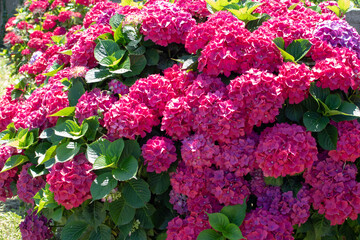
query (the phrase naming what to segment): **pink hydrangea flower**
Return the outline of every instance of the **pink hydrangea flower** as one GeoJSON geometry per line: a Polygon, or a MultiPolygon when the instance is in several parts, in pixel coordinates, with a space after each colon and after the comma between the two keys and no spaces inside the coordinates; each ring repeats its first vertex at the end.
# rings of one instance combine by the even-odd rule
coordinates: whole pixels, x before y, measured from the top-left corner
{"type": "Polygon", "coordinates": [[[29,203],[34,204],[34,202],[33,198],[38,191],[42,188],[44,188],[46,183],[43,177],[41,176],[34,178],[28,173],[28,169],[33,165],[30,163],[28,163],[23,166],[21,171],[19,175],[19,178],[16,184],[17,189],[17,193],[20,199],[25,202],[29,203]]]}
{"type": "Polygon", "coordinates": [[[316,141],[311,135],[311,133],[306,131],[304,127],[294,124],[281,123],[276,125],[273,127],[268,127],[262,132],[259,140],[259,144],[255,153],[257,162],[264,173],[264,176],[268,177],[268,176],[276,178],[280,176],[292,175],[303,172],[305,170],[311,168],[313,162],[317,160],[317,152],[316,141]]]}
{"type": "Polygon", "coordinates": [[[79,206],[85,201],[92,198],[90,192],[90,188],[92,183],[96,176],[91,170],[93,166],[89,163],[84,154],[79,154],[69,161],[62,163],[57,163],[54,165],[52,167],[49,174],[47,175],[46,180],[50,185],[49,190],[54,193],[54,198],[56,202],[64,206],[68,210],[79,206]]]}
{"type": "Polygon", "coordinates": [[[184,219],[177,217],[173,219],[168,223],[167,232],[167,240],[192,240],[196,239],[200,232],[206,229],[210,228],[206,215],[202,214],[202,215],[193,214],[193,215],[188,216],[184,219]]]}
{"type": "Polygon", "coordinates": [[[202,0],[176,0],[175,3],[178,6],[184,11],[188,12],[194,17],[202,19],[210,15],[210,12],[208,11],[206,1],[202,0]]]}
{"type": "Polygon", "coordinates": [[[144,164],[147,165],[147,172],[153,172],[160,173],[168,170],[171,164],[177,160],[176,149],[173,142],[169,139],[165,137],[161,137],[155,136],[146,142],[142,147],[142,153],[144,160],[144,164]]]}
{"type": "Polygon", "coordinates": [[[42,215],[38,216],[34,210],[30,209],[27,211],[27,215],[25,218],[21,223],[19,226],[21,234],[23,240],[36,240],[40,239],[45,240],[51,239],[53,237],[53,233],[49,227],[50,222],[46,217],[42,215]]]}
{"type": "Polygon", "coordinates": [[[120,81],[116,79],[112,79],[108,84],[109,88],[109,90],[115,94],[125,95],[129,93],[129,87],[124,84],[120,81]]]}
{"type": "MultiPolygon", "coordinates": [[[[10,186],[11,183],[17,180],[18,176],[17,175],[17,167],[16,167],[2,173],[0,173],[0,201],[1,201],[5,202],[7,198],[9,198],[13,197],[13,193],[10,186]]],[[[9,157],[18,153],[17,149],[13,147],[2,145],[0,147],[0,171],[4,166],[5,162],[7,161],[9,157]]]]}

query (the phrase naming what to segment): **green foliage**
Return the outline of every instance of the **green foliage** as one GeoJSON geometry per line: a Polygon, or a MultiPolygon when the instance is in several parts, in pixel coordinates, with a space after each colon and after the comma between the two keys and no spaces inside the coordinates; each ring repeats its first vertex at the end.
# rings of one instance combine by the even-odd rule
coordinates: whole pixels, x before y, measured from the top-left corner
{"type": "Polygon", "coordinates": [[[299,39],[295,40],[288,45],[285,50],[285,43],[283,38],[279,37],[273,40],[273,41],[280,51],[283,57],[286,62],[292,62],[296,63],[304,57],[309,51],[312,45],[307,39],[299,39]]]}

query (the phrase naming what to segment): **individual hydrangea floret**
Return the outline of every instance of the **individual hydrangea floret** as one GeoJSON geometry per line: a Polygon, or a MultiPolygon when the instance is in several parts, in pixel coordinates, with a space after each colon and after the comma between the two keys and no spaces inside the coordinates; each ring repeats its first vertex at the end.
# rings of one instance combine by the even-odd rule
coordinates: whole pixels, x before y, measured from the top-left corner
{"type": "Polygon", "coordinates": [[[144,164],[147,165],[147,172],[153,172],[160,173],[168,170],[171,164],[177,160],[176,149],[173,142],[169,139],[165,137],[161,137],[155,136],[146,142],[142,147],[142,152],[144,160],[144,164]]]}
{"type": "Polygon", "coordinates": [[[137,136],[145,137],[146,133],[151,132],[153,126],[159,125],[159,121],[157,113],[153,110],[149,109],[144,103],[140,103],[135,100],[128,97],[129,96],[124,96],[119,101],[115,102],[112,107],[108,112],[104,114],[104,125],[108,131],[108,135],[112,138],[120,138],[125,137],[133,139],[137,136]]]}
{"type": "Polygon", "coordinates": [[[64,206],[68,210],[79,206],[85,201],[92,198],[90,191],[91,184],[96,177],[96,175],[91,171],[93,166],[89,163],[84,154],[79,154],[69,161],[62,163],[59,162],[52,166],[49,173],[46,178],[47,183],[50,185],[49,190],[54,193],[54,198],[56,202],[64,206]]]}
{"type": "Polygon", "coordinates": [[[317,160],[317,148],[315,139],[312,137],[311,133],[306,131],[305,127],[294,124],[280,123],[272,127],[266,128],[261,134],[256,152],[256,160],[263,172],[265,177],[274,177],[276,178],[280,176],[292,175],[303,172],[303,170],[311,168],[313,162],[317,160]]]}
{"type": "Polygon", "coordinates": [[[279,70],[278,81],[282,86],[283,90],[282,92],[284,99],[289,98],[289,104],[298,104],[308,97],[309,93],[310,84],[314,81],[313,75],[309,68],[304,64],[297,64],[290,62],[282,64],[279,70]]]}
{"type": "Polygon", "coordinates": [[[24,220],[24,221],[21,222],[19,226],[21,234],[23,240],[45,240],[52,239],[53,235],[53,233],[49,227],[50,222],[45,216],[41,215],[40,216],[35,213],[37,212],[31,209],[30,209],[27,211],[27,215],[24,220]]]}
{"type": "Polygon", "coordinates": [[[41,176],[33,178],[28,172],[28,170],[32,165],[33,164],[29,163],[23,166],[21,171],[19,175],[19,178],[16,184],[17,189],[17,193],[20,199],[25,202],[34,204],[34,202],[33,198],[38,191],[42,188],[44,188],[46,183],[43,177],[41,176]]]}
{"type": "MultiPolygon", "coordinates": [[[[101,116],[109,110],[115,102],[117,98],[110,96],[112,95],[108,95],[106,91],[101,91],[100,89],[96,88],[89,92],[86,92],[80,97],[76,106],[75,115],[81,125],[84,119],[101,114],[101,116]]],[[[101,120],[100,123],[104,123],[101,120]]]]}
{"type": "Polygon", "coordinates": [[[338,139],[337,146],[336,150],[332,150],[328,153],[334,160],[339,161],[346,161],[355,162],[360,156],[360,123],[356,120],[351,121],[342,121],[338,123],[334,123],[338,131],[338,139]]]}
{"type": "Polygon", "coordinates": [[[145,40],[151,40],[157,44],[162,46],[166,46],[171,43],[178,43],[184,44],[186,37],[192,26],[196,24],[196,21],[192,17],[190,13],[184,11],[176,5],[165,1],[158,1],[154,2],[148,2],[142,10],[141,14],[143,14],[143,20],[141,28],[141,32],[145,35],[145,40]]]}

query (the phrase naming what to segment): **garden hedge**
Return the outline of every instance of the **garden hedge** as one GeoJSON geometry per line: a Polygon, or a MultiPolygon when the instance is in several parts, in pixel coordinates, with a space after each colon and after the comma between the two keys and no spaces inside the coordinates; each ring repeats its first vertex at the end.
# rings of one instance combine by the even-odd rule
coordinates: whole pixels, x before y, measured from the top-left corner
{"type": "Polygon", "coordinates": [[[360,187],[358,171],[360,152],[360,35],[344,20],[344,14],[351,6],[349,1],[313,3],[299,0],[260,0],[256,1],[224,0],[188,0],[136,2],[125,0],[121,4],[103,0],[28,0],[6,24],[5,49],[3,53],[14,67],[14,71],[21,74],[15,85],[9,86],[0,101],[0,200],[4,201],[16,195],[30,207],[20,227],[23,239],[50,239],[59,237],[63,240],[91,239],[96,240],[197,239],[201,240],[320,239],[359,239],[360,187]]]}

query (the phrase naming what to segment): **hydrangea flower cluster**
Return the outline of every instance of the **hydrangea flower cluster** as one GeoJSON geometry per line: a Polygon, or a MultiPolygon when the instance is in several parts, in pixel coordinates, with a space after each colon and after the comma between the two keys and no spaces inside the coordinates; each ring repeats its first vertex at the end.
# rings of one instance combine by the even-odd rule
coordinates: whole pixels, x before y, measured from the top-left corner
{"type": "Polygon", "coordinates": [[[106,91],[101,91],[100,89],[96,88],[89,92],[85,92],[80,98],[77,103],[75,113],[75,117],[78,119],[79,123],[82,123],[84,119],[88,118],[92,116],[96,116],[99,114],[103,115],[105,113],[110,109],[112,105],[116,100],[116,98],[109,95],[108,95],[106,91]]]}
{"type": "Polygon", "coordinates": [[[38,191],[42,188],[44,188],[46,183],[43,177],[41,176],[34,178],[28,173],[29,168],[33,165],[29,163],[23,166],[21,171],[19,175],[19,178],[16,184],[17,189],[17,193],[20,199],[24,201],[25,202],[34,204],[34,200],[32,199],[38,191]]]}
{"type": "Polygon", "coordinates": [[[331,158],[322,159],[322,157],[320,160],[315,162],[312,168],[305,172],[304,175],[305,181],[313,187],[310,191],[314,209],[318,210],[320,214],[325,214],[325,217],[330,221],[331,225],[342,224],[348,218],[355,220],[360,212],[360,184],[356,180],[357,169],[355,165],[349,164],[344,165],[341,161],[337,161],[331,158]]]}
{"type": "Polygon", "coordinates": [[[207,220],[207,219],[200,215],[191,215],[183,219],[177,217],[173,219],[168,223],[167,232],[167,239],[170,240],[191,240],[196,239],[200,232],[203,230],[210,228],[210,226],[207,220]]]}
{"type": "Polygon", "coordinates": [[[256,160],[266,177],[270,176],[276,178],[280,176],[292,175],[303,172],[305,170],[311,168],[313,162],[317,160],[317,148],[315,139],[312,137],[310,132],[306,132],[304,127],[294,124],[280,123],[282,124],[277,124],[273,127],[266,128],[260,135],[259,144],[256,150],[256,160]]]}
{"type": "Polygon", "coordinates": [[[34,210],[30,209],[29,209],[25,218],[23,222],[21,222],[20,226],[19,226],[21,234],[23,240],[32,240],[37,239],[35,240],[41,239],[46,240],[51,239],[54,235],[50,228],[49,229],[50,222],[46,217],[42,215],[38,216],[34,210]]]}
{"type": "MultiPolygon", "coordinates": [[[[7,198],[11,198],[13,195],[10,185],[13,182],[18,178],[17,173],[18,168],[17,170],[16,166],[15,168],[9,170],[2,173],[0,173],[0,201],[1,201],[5,202],[7,198]]],[[[8,159],[10,157],[13,155],[17,154],[18,152],[16,148],[3,145],[1,145],[0,148],[0,169],[2,169],[3,168],[5,163],[8,159]]]]}
{"type": "Polygon", "coordinates": [[[171,164],[177,160],[176,149],[173,142],[169,139],[165,137],[161,137],[155,136],[147,141],[142,148],[142,152],[144,160],[144,164],[147,165],[147,172],[153,172],[160,173],[168,170],[171,164]]]}
{"type": "Polygon", "coordinates": [[[59,162],[52,166],[49,174],[47,175],[46,180],[50,185],[49,190],[54,193],[54,198],[56,202],[64,206],[68,210],[79,206],[85,201],[92,198],[90,192],[90,188],[92,183],[96,176],[91,170],[93,166],[89,163],[84,154],[79,154],[71,160],[64,163],[59,162]]]}
{"type": "Polygon", "coordinates": [[[142,21],[141,31],[144,35],[146,40],[150,39],[157,44],[162,46],[166,46],[171,43],[184,43],[187,35],[191,28],[196,22],[192,17],[190,13],[184,11],[179,7],[173,4],[169,3],[165,1],[153,1],[146,4],[141,13],[142,15],[143,23],[142,21]]]}
{"type": "Polygon", "coordinates": [[[6,89],[6,90],[5,94],[0,98],[0,131],[1,131],[5,130],[8,125],[12,122],[12,120],[16,113],[19,106],[19,105],[23,100],[24,99],[20,98],[16,100],[12,100],[11,95],[11,93],[14,88],[15,87],[11,86],[6,89]]]}
{"type": "Polygon", "coordinates": [[[125,95],[129,93],[129,87],[124,84],[120,81],[116,80],[118,79],[114,79],[110,81],[108,85],[109,86],[109,90],[115,94],[125,95]]]}

